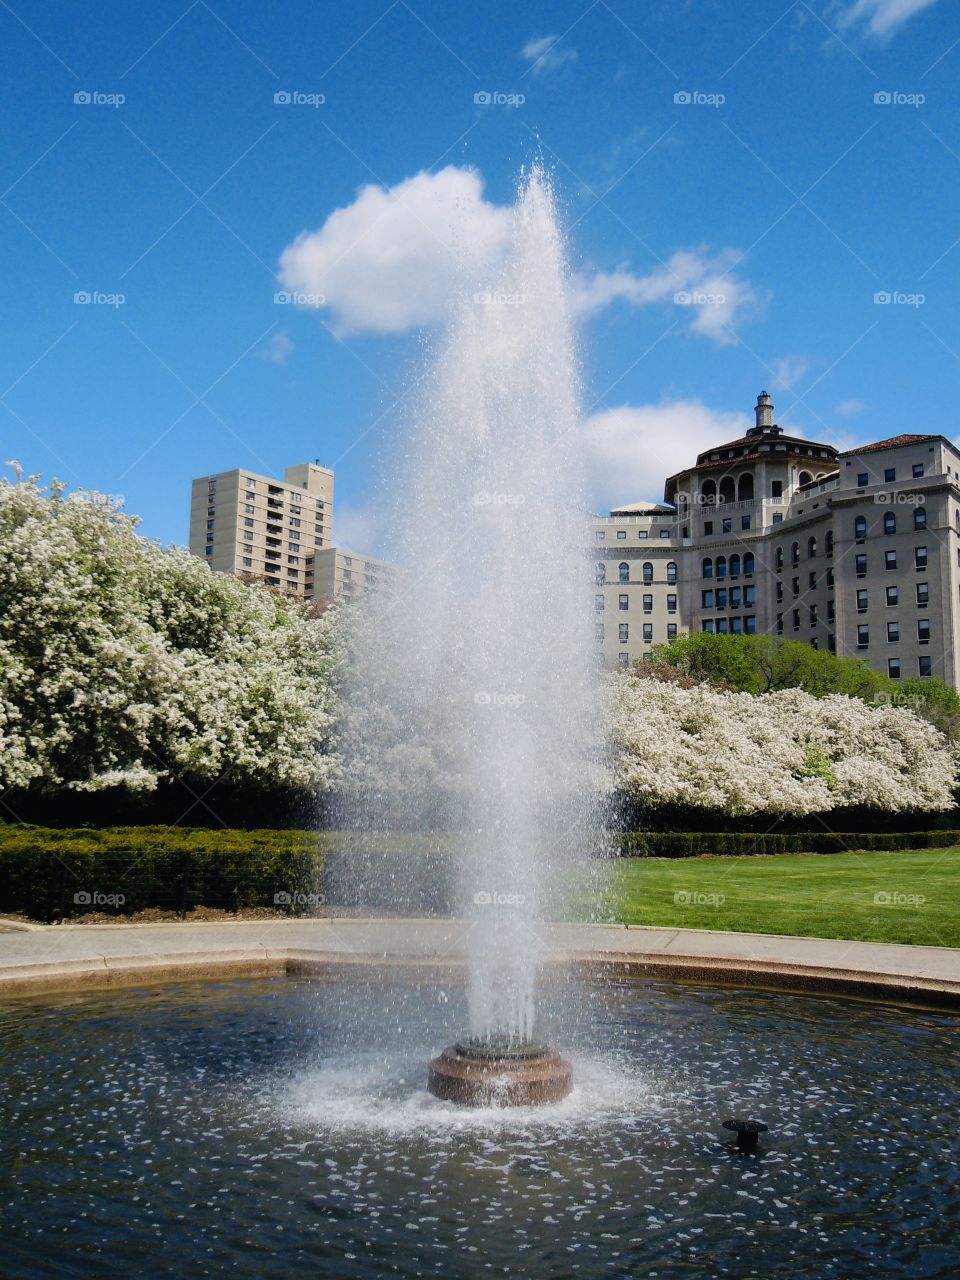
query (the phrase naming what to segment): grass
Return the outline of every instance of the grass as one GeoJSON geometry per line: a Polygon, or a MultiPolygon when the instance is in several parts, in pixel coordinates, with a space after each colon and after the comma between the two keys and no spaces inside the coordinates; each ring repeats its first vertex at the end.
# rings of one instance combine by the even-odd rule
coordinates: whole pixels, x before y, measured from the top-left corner
{"type": "Polygon", "coordinates": [[[594,867],[588,885],[579,875],[569,878],[557,906],[567,919],[598,920],[635,924],[955,947],[960,947],[960,847],[899,852],[666,859],[644,858],[620,859],[594,867]]]}

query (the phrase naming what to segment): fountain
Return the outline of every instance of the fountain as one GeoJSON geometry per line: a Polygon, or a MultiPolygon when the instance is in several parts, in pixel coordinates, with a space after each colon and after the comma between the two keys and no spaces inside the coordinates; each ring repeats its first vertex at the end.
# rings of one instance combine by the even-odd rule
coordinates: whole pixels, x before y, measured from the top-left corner
{"type": "Polygon", "coordinates": [[[522,1104],[559,1099],[571,1089],[571,1068],[553,1049],[535,1044],[537,967],[542,958],[537,932],[545,867],[582,854],[594,828],[596,665],[583,556],[588,528],[578,453],[578,377],[568,305],[563,249],[550,183],[536,168],[521,183],[503,259],[494,279],[471,282],[454,311],[442,347],[431,357],[393,481],[393,556],[405,569],[393,590],[379,592],[365,613],[363,651],[355,655],[354,732],[348,775],[362,781],[351,822],[386,839],[400,828],[429,841],[431,829],[454,833],[448,851],[460,868],[459,907],[468,927],[470,1029],[430,1064],[429,1087],[437,1096],[466,1103],[522,1104]]]}

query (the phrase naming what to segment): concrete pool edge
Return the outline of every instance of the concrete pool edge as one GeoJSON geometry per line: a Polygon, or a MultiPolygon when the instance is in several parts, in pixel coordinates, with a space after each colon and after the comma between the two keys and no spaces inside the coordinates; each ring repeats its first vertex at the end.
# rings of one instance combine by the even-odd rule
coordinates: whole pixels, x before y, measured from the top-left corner
{"type": "MultiPolygon", "coordinates": [[[[330,973],[340,970],[382,970],[385,975],[421,970],[454,974],[461,972],[468,924],[448,919],[405,920],[324,918],[307,920],[239,921],[188,924],[47,926],[0,934],[0,997],[181,981],[330,973]]],[[[836,992],[897,1002],[960,1007],[960,949],[623,925],[542,924],[538,928],[545,964],[585,966],[662,978],[677,978],[809,992],[836,992]]]]}

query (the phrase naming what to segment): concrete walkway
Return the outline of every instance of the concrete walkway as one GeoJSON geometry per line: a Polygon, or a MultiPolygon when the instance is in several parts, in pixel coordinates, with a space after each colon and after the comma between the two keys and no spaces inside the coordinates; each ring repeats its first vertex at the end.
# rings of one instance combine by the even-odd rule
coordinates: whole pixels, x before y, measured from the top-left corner
{"type": "MultiPolygon", "coordinates": [[[[307,973],[360,965],[389,969],[462,969],[467,923],[445,920],[320,919],[137,925],[22,926],[0,932],[0,996],[198,978],[307,973]]],[[[831,990],[890,999],[960,1006],[960,949],[633,926],[552,924],[539,926],[545,963],[619,966],[654,977],[678,976],[802,990],[831,990]]]]}

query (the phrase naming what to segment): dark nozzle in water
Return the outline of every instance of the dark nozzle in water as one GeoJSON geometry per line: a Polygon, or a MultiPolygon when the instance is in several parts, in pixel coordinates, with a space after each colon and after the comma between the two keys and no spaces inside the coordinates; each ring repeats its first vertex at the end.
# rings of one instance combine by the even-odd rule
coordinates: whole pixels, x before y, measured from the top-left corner
{"type": "Polygon", "coordinates": [[[723,1121],[723,1127],[736,1133],[736,1146],[742,1151],[751,1152],[757,1150],[760,1133],[768,1132],[768,1126],[761,1121],[734,1118],[723,1121]]]}

